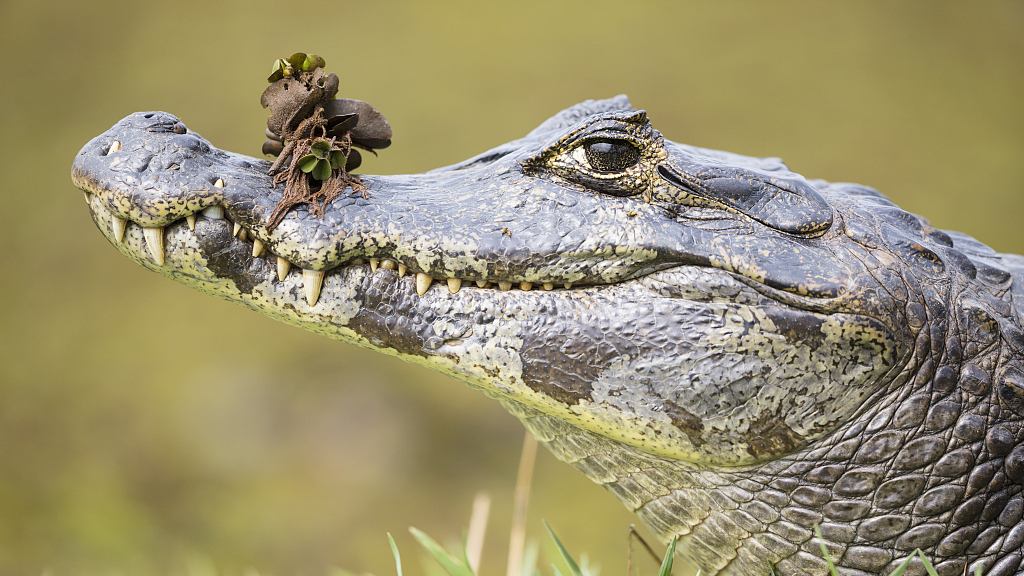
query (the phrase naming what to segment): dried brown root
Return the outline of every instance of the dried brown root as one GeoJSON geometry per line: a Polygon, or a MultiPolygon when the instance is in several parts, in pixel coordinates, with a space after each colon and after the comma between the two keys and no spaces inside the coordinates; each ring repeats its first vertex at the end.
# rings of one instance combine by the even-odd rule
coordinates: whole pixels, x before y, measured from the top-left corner
{"type": "MultiPolygon", "coordinates": [[[[299,204],[308,204],[312,215],[323,218],[327,205],[341,195],[345,189],[350,187],[354,193],[360,193],[364,199],[368,197],[366,192],[368,188],[359,178],[348,173],[344,166],[334,170],[329,178],[321,182],[319,186],[311,185],[312,176],[302,171],[298,165],[299,160],[310,153],[313,144],[318,138],[322,139],[325,134],[326,120],[321,106],[314,114],[300,123],[296,130],[286,137],[288,143],[271,168],[270,173],[274,175],[274,184],[286,183],[283,196],[269,216],[267,230],[271,231],[277,227],[290,209],[299,204]],[[290,154],[290,160],[287,170],[280,170],[290,154]]],[[[347,158],[351,151],[352,142],[351,135],[347,133],[340,139],[331,139],[331,150],[342,150],[347,158]]]]}

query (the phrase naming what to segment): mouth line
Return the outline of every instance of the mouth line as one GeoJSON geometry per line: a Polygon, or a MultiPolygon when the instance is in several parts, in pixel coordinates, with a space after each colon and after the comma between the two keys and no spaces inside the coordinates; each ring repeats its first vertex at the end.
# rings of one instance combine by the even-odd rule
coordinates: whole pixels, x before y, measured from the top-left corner
{"type": "MultiPolygon", "coordinates": [[[[476,288],[499,291],[553,291],[573,289],[574,283],[532,282],[516,279],[450,278],[437,278],[413,267],[400,263],[397,259],[383,256],[370,258],[362,257],[351,259],[325,270],[302,269],[273,252],[273,247],[260,240],[250,228],[230,218],[223,206],[218,204],[209,206],[159,227],[147,227],[130,219],[121,218],[107,208],[90,182],[79,177],[74,181],[84,192],[87,204],[102,233],[112,244],[121,245],[129,229],[134,226],[141,230],[145,239],[146,254],[135,254],[140,258],[147,257],[151,264],[160,267],[165,266],[167,254],[165,239],[168,229],[186,227],[193,233],[199,220],[225,221],[232,227],[230,244],[223,246],[214,256],[238,250],[243,242],[252,259],[269,259],[275,267],[278,281],[284,282],[294,267],[299,269],[303,282],[303,291],[309,305],[314,307],[319,299],[325,276],[343,271],[354,266],[367,266],[371,274],[386,270],[394,272],[397,279],[410,278],[418,295],[423,297],[435,282],[443,285],[451,295],[457,294],[463,287],[475,285],[476,288]],[[109,230],[98,224],[104,221],[109,230]]],[[[214,186],[223,187],[219,180],[214,186]]]]}

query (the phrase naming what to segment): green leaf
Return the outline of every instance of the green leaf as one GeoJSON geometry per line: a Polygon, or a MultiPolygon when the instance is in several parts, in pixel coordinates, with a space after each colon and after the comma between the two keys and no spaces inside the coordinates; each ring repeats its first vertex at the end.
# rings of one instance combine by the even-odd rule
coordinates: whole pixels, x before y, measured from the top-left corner
{"type": "Polygon", "coordinates": [[[408,528],[412,534],[417,540],[451,576],[475,576],[469,566],[464,563],[448,552],[435,541],[423,532],[413,527],[408,528]]]}
{"type": "Polygon", "coordinates": [[[331,165],[333,169],[339,169],[346,165],[347,159],[343,151],[339,150],[331,151],[330,159],[331,165]]]}
{"type": "Polygon", "coordinates": [[[295,53],[288,58],[287,59],[287,63],[293,68],[297,71],[302,69],[301,68],[307,57],[305,53],[298,52],[300,53],[295,53]]]}
{"type": "Polygon", "coordinates": [[[387,533],[388,540],[396,563],[397,576],[403,576],[402,571],[401,560],[399,552],[396,544],[393,538],[390,533],[387,533]]]}
{"type": "Polygon", "coordinates": [[[272,83],[277,81],[284,77],[284,70],[287,64],[286,60],[280,59],[276,59],[272,67],[272,73],[268,78],[268,82],[272,83]]]}
{"type": "Polygon", "coordinates": [[[315,68],[320,68],[325,67],[326,64],[324,59],[317,55],[307,55],[302,65],[302,71],[309,71],[317,69],[315,68]]]}
{"type": "Polygon", "coordinates": [[[311,175],[318,180],[326,180],[330,178],[332,171],[330,162],[326,160],[317,160],[316,164],[311,175]]]}
{"type": "Polygon", "coordinates": [[[577,564],[562,544],[546,521],[542,519],[542,522],[545,527],[554,541],[559,552],[568,567],[571,576],[583,576],[582,572],[577,564]]]}
{"type": "Polygon", "coordinates": [[[320,139],[320,141],[314,142],[311,147],[311,153],[320,159],[328,159],[331,149],[331,143],[320,139]]]}
{"type": "Polygon", "coordinates": [[[318,160],[313,154],[309,154],[299,159],[297,165],[303,172],[308,173],[312,171],[318,160]]]}
{"type": "Polygon", "coordinates": [[[673,536],[673,537],[668,546],[659,572],[659,576],[670,576],[671,574],[674,562],[674,556],[678,536],[673,536]]]}

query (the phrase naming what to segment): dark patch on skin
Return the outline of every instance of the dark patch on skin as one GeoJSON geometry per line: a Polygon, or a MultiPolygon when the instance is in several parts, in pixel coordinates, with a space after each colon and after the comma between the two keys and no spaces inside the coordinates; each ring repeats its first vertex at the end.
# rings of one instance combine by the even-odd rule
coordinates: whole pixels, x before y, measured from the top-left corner
{"type": "Polygon", "coordinates": [[[751,423],[750,428],[744,437],[748,444],[748,452],[757,459],[762,459],[767,456],[776,456],[792,452],[802,445],[804,439],[794,432],[779,416],[772,414],[764,414],[761,418],[751,423]]]}
{"type": "Polygon", "coordinates": [[[764,307],[762,309],[775,326],[775,331],[785,337],[789,342],[798,343],[803,347],[814,349],[821,348],[825,336],[820,329],[825,322],[827,318],[798,310],[793,310],[784,308],[764,307]]]}
{"type": "Polygon", "coordinates": [[[696,416],[677,404],[667,399],[664,403],[666,416],[667,414],[671,420],[672,424],[686,435],[695,448],[700,448],[704,443],[703,435],[704,425],[703,420],[696,416]]]}
{"type": "Polygon", "coordinates": [[[369,277],[360,287],[362,293],[355,297],[363,303],[356,315],[349,321],[348,326],[376,346],[393,349],[399,353],[423,357],[429,356],[422,346],[430,337],[434,335],[429,323],[424,321],[421,313],[414,308],[419,299],[410,281],[401,281],[395,271],[380,269],[369,277]]]}
{"type": "MultiPolygon", "coordinates": [[[[576,405],[582,400],[592,400],[593,385],[614,361],[639,355],[638,339],[643,328],[625,319],[635,318],[628,305],[623,302],[622,317],[611,320],[597,313],[608,304],[595,301],[581,305],[559,306],[560,302],[552,297],[545,314],[532,317],[523,332],[523,344],[520,354],[523,364],[523,381],[529,387],[568,405],[576,405]]],[[[647,342],[647,346],[655,346],[656,342],[647,342]]]]}
{"type": "Polygon", "coordinates": [[[265,258],[252,258],[252,245],[236,239],[231,236],[233,224],[226,220],[198,219],[194,233],[200,249],[210,269],[217,277],[231,280],[242,294],[251,294],[254,287],[266,279],[271,269],[265,258]]]}

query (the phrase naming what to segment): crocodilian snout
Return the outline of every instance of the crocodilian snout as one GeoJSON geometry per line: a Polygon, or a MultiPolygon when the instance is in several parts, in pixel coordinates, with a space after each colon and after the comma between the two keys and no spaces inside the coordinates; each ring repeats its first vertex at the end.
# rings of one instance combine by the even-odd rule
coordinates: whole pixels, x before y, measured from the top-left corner
{"type": "MultiPolygon", "coordinates": [[[[169,113],[149,112],[130,115],[83,147],[73,164],[73,182],[86,192],[95,220],[110,240],[124,251],[126,239],[136,234],[146,241],[132,258],[149,267],[161,268],[185,248],[170,241],[183,229],[195,233],[198,221],[220,221],[228,233],[211,236],[211,226],[202,226],[210,254],[241,253],[243,241],[250,259],[269,259],[282,280],[293,266],[302,269],[305,296],[311,305],[317,302],[325,273],[352,264],[393,269],[401,276],[414,276],[417,293],[423,293],[440,280],[454,294],[466,283],[497,290],[559,290],[582,284],[608,284],[634,276],[656,254],[642,246],[615,252],[615,234],[607,234],[595,241],[582,234],[579,222],[596,211],[595,198],[561,198],[567,192],[555,186],[533,186],[533,208],[523,211],[522,176],[515,153],[488,165],[399,176],[359,176],[368,189],[366,195],[347,193],[333,202],[321,219],[301,205],[292,210],[280,225],[269,231],[265,222],[283,193],[268,173],[270,162],[217,149],[169,113]],[[594,266],[590,255],[605,253],[601,266],[594,266]]],[[[622,223],[603,222],[609,231],[635,229],[649,214],[627,216],[629,206],[620,211],[622,223]]]]}

